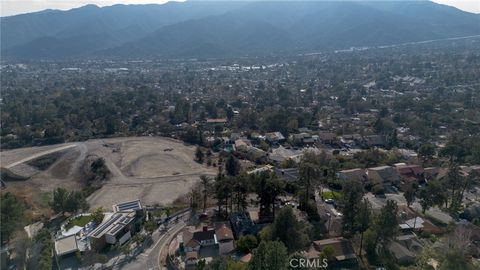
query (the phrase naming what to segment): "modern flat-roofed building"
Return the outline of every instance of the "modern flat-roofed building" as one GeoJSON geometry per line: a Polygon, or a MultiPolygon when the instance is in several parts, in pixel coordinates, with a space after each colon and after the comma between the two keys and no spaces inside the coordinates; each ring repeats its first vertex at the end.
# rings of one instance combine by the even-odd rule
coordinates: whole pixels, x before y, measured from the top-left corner
{"type": "Polygon", "coordinates": [[[114,205],[113,206],[113,211],[116,212],[120,212],[133,211],[135,212],[137,217],[142,216],[143,214],[143,207],[139,199],[135,200],[121,203],[114,205]]]}
{"type": "Polygon", "coordinates": [[[76,252],[79,251],[78,243],[77,242],[76,236],[77,235],[74,234],[67,236],[57,239],[54,244],[55,250],[56,255],[59,257],[68,255],[76,252]]]}
{"type": "Polygon", "coordinates": [[[134,232],[134,224],[136,212],[132,210],[124,212],[117,212],[113,214],[110,218],[103,222],[96,228],[87,235],[93,248],[99,250],[103,248],[108,244],[115,244],[117,243],[122,244],[132,237],[131,236],[134,232]]]}

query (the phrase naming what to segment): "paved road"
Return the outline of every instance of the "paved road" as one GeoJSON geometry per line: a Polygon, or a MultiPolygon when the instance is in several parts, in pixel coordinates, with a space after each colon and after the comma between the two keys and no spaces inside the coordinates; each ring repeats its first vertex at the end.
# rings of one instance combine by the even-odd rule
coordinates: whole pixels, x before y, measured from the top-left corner
{"type": "Polygon", "coordinates": [[[154,243],[151,247],[147,249],[140,254],[133,260],[127,263],[116,266],[112,269],[142,270],[166,269],[162,263],[162,258],[161,254],[165,247],[168,247],[168,245],[173,238],[177,234],[187,225],[186,222],[190,216],[190,212],[186,212],[179,215],[179,220],[175,221],[173,217],[167,227],[167,231],[158,229],[152,234],[152,238],[154,243]]]}
{"type": "Polygon", "coordinates": [[[149,270],[158,269],[167,269],[164,265],[164,259],[162,255],[165,247],[168,248],[168,245],[173,238],[178,233],[186,226],[186,222],[180,221],[167,231],[163,236],[156,244],[147,257],[146,269],[151,269],[149,270]]]}

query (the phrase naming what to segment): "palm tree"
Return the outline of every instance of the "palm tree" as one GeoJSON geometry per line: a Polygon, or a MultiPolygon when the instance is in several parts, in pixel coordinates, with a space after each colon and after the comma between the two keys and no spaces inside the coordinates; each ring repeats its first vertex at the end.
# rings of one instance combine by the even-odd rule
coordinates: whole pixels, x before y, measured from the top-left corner
{"type": "Polygon", "coordinates": [[[370,225],[371,221],[371,214],[370,210],[371,206],[369,201],[365,198],[361,203],[358,209],[359,211],[357,219],[358,227],[357,229],[359,230],[361,235],[360,237],[360,241],[359,254],[363,262],[362,254],[363,242],[364,238],[364,234],[370,225]]]}
{"type": "Polygon", "coordinates": [[[203,176],[200,176],[201,183],[203,190],[202,188],[203,198],[203,213],[207,212],[206,211],[207,205],[207,200],[209,192],[209,188],[211,180],[210,178],[205,175],[201,175],[203,176]]]}

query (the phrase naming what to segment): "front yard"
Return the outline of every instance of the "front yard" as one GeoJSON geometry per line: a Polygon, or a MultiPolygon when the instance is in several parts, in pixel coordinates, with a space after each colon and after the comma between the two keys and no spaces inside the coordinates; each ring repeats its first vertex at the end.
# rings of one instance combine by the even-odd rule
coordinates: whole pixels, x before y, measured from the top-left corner
{"type": "Polygon", "coordinates": [[[65,226],[65,227],[67,230],[75,226],[78,226],[83,227],[93,219],[94,218],[90,215],[86,215],[84,216],[82,215],[70,220],[65,226]]]}

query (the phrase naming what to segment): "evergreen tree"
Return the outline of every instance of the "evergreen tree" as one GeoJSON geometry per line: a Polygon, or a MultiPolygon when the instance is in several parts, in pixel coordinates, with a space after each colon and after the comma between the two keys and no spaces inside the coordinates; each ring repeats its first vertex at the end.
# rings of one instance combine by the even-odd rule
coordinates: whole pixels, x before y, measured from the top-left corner
{"type": "Polygon", "coordinates": [[[388,136],[388,143],[387,143],[389,148],[397,147],[399,146],[397,130],[395,128],[392,133],[388,136]]]}
{"type": "Polygon", "coordinates": [[[201,148],[199,147],[197,147],[195,153],[195,157],[197,161],[197,162],[202,163],[203,163],[204,159],[204,154],[201,148]]]}
{"type": "Polygon", "coordinates": [[[422,144],[418,150],[418,153],[422,158],[423,163],[425,164],[428,160],[432,158],[435,153],[435,147],[431,144],[422,144]]]}
{"type": "Polygon", "coordinates": [[[390,242],[396,235],[398,231],[398,207],[396,202],[388,199],[386,205],[381,208],[380,213],[374,225],[374,229],[376,236],[375,241],[376,245],[374,246],[380,245],[381,250],[385,252],[387,247],[390,242]]]}
{"type": "Polygon", "coordinates": [[[240,164],[238,160],[235,156],[231,155],[230,155],[227,160],[225,165],[225,169],[227,173],[227,175],[234,176],[238,174],[240,170],[240,164]]]}
{"type": "Polygon", "coordinates": [[[287,248],[289,252],[299,251],[306,247],[306,246],[310,241],[308,231],[309,227],[305,224],[301,222],[299,222],[295,216],[291,207],[284,207],[278,214],[275,218],[271,228],[271,234],[272,240],[281,241],[287,248]]]}
{"type": "Polygon", "coordinates": [[[305,160],[303,160],[300,165],[300,184],[302,185],[303,189],[303,198],[301,198],[301,205],[303,209],[307,209],[310,199],[311,191],[317,181],[316,181],[320,174],[320,173],[317,166],[316,165],[305,160]]]}
{"type": "Polygon", "coordinates": [[[25,204],[11,193],[9,192],[3,193],[2,191],[0,202],[1,211],[0,212],[1,216],[0,237],[1,243],[8,241],[12,235],[18,228],[22,228],[22,222],[24,214],[25,208],[25,204]]]}
{"type": "Polygon", "coordinates": [[[230,179],[226,177],[220,172],[219,172],[215,180],[215,197],[217,201],[218,211],[221,212],[221,207],[225,205],[225,211],[228,216],[228,199],[231,198],[231,190],[232,188],[230,179]]]}
{"type": "Polygon", "coordinates": [[[275,208],[274,204],[277,197],[282,194],[285,186],[285,183],[276,177],[274,173],[262,173],[254,177],[258,178],[255,180],[257,184],[255,190],[259,199],[260,203],[260,216],[264,217],[275,216],[275,208]]]}
{"type": "Polygon", "coordinates": [[[408,185],[403,195],[404,195],[405,198],[407,203],[407,206],[410,207],[410,205],[414,202],[418,186],[416,185],[412,183],[413,184],[408,185]]]}
{"type": "Polygon", "coordinates": [[[92,214],[92,220],[96,225],[100,224],[103,220],[104,216],[104,209],[102,207],[98,207],[92,214]]]}
{"type": "Polygon", "coordinates": [[[234,199],[233,197],[236,206],[236,210],[239,211],[246,209],[247,205],[248,184],[246,175],[242,175],[237,176],[234,182],[233,187],[234,195],[234,199]]]}
{"type": "Polygon", "coordinates": [[[286,248],[282,242],[274,241],[270,241],[268,242],[262,241],[259,246],[255,249],[253,253],[253,257],[249,265],[249,269],[255,270],[259,269],[264,270],[283,270],[287,269],[288,265],[288,254],[286,248]]]}
{"type": "Polygon", "coordinates": [[[58,188],[53,191],[53,199],[51,203],[52,210],[57,213],[64,212],[65,212],[66,204],[66,203],[68,199],[68,192],[66,189],[62,188],[58,188]]]}
{"type": "Polygon", "coordinates": [[[362,199],[363,195],[363,187],[359,182],[351,180],[346,183],[345,184],[342,189],[342,206],[343,204],[342,213],[343,214],[342,221],[342,233],[346,236],[352,236],[356,231],[355,221],[359,212],[360,203],[362,199]]]}

